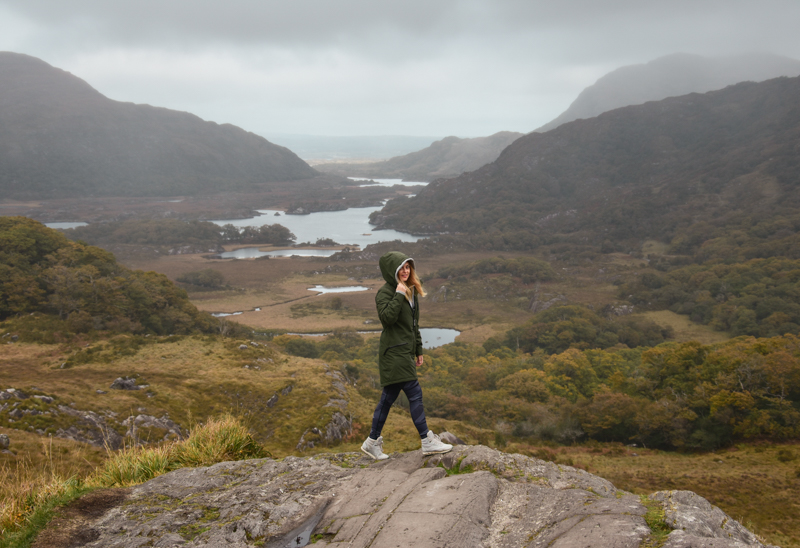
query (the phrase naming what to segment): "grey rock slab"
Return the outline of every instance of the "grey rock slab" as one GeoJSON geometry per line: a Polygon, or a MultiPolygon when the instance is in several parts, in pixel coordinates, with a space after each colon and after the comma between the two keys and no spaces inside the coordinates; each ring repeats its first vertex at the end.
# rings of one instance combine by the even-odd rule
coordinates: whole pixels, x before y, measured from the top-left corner
{"type": "Polygon", "coordinates": [[[88,546],[108,546],[113,544],[127,548],[141,545],[139,541],[158,543],[168,536],[173,539],[180,535],[187,547],[237,546],[253,546],[256,541],[268,547],[274,542],[285,543],[305,526],[312,527],[308,522],[321,514],[334,496],[339,480],[356,472],[336,466],[325,460],[288,457],[281,462],[265,459],[221,463],[207,468],[181,469],[164,475],[132,489],[130,497],[125,504],[112,510],[95,525],[101,536],[88,546]]]}
{"type": "Polygon", "coordinates": [[[617,515],[590,515],[583,519],[551,543],[547,544],[534,544],[534,546],[548,546],[554,548],[592,548],[600,546],[607,548],[637,548],[644,539],[650,534],[650,530],[642,516],[617,515]]]}
{"type": "MultiPolygon", "coordinates": [[[[425,469],[416,471],[411,475],[406,474],[405,481],[395,484],[392,492],[374,513],[368,516],[361,527],[356,530],[354,525],[344,524],[332,540],[336,542],[348,542],[352,548],[365,548],[373,545],[375,539],[385,527],[387,522],[394,514],[397,509],[410,494],[422,484],[439,479],[445,476],[444,470],[440,469],[431,470],[425,469]]],[[[402,472],[387,470],[387,474],[401,474],[402,472]]]]}
{"type": "Polygon", "coordinates": [[[408,478],[409,474],[399,471],[366,469],[354,476],[340,492],[338,499],[331,507],[324,517],[324,520],[347,519],[355,516],[371,514],[379,509],[382,504],[403,481],[408,478]]]}
{"type": "Polygon", "coordinates": [[[427,462],[426,466],[437,466],[441,463],[444,467],[449,469],[458,466],[460,471],[470,467],[475,470],[489,470],[507,479],[535,481],[546,484],[555,489],[585,489],[604,497],[614,496],[618,491],[609,481],[582,470],[516,454],[507,454],[478,444],[478,446],[456,446],[448,453],[431,457],[427,462]]]}
{"type": "MultiPolygon", "coordinates": [[[[287,457],[281,461],[262,459],[222,463],[203,468],[177,470],[130,489],[126,499],[89,524],[97,538],[85,546],[131,548],[143,546],[230,547],[261,546],[279,548],[302,545],[315,533],[316,546],[359,548],[405,547],[570,548],[597,546],[625,548],[639,546],[651,534],[643,518],[646,511],[638,497],[615,489],[607,481],[571,468],[519,455],[507,455],[482,446],[457,446],[451,453],[424,458],[420,451],[392,455],[387,461],[375,462],[358,453],[325,454],[307,458],[287,457]]],[[[752,534],[702,498],[690,492],[660,492],[652,496],[664,504],[668,524],[676,528],[668,537],[666,548],[740,548],[761,545],[752,534]]]]}
{"type": "Polygon", "coordinates": [[[627,495],[616,498],[605,498],[584,490],[576,489],[554,489],[550,486],[523,482],[503,482],[492,510],[492,522],[488,546],[507,548],[523,546],[535,547],[552,546],[582,546],[584,541],[594,546],[637,546],[650,532],[642,516],[647,512],[637,496],[627,495]]]}
{"type": "Polygon", "coordinates": [[[384,548],[405,546],[426,547],[455,547],[480,546],[489,533],[490,509],[498,489],[498,479],[491,473],[484,471],[471,474],[457,475],[423,483],[406,497],[393,513],[372,543],[367,545],[371,548],[384,548]]]}
{"type": "Polygon", "coordinates": [[[669,536],[662,548],[744,548],[752,546],[732,539],[726,539],[702,537],[695,536],[679,530],[674,530],[669,536]]]}
{"type": "Polygon", "coordinates": [[[700,541],[705,546],[728,546],[733,547],[748,546],[759,547],[764,546],[754,534],[709,501],[693,492],[689,491],[678,490],[676,491],[660,491],[650,495],[652,499],[662,502],[664,508],[666,524],[675,529],[669,539],[674,548],[699,545],[700,541]],[[718,540],[716,544],[709,544],[713,538],[718,540]]]}

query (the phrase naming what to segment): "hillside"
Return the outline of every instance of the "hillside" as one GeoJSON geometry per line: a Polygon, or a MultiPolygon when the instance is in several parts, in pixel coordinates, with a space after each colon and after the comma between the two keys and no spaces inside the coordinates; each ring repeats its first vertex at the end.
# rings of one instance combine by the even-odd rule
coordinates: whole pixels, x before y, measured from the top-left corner
{"type": "Polygon", "coordinates": [[[454,177],[468,171],[472,171],[495,160],[503,149],[523,134],[504,131],[487,137],[461,139],[453,136],[434,142],[428,147],[413,153],[395,157],[385,161],[372,163],[339,163],[319,164],[314,166],[321,171],[346,176],[385,178],[398,178],[415,181],[430,181],[440,178],[454,177]]]}
{"type": "Polygon", "coordinates": [[[546,132],[570,121],[595,117],[604,112],[618,108],[693,93],[702,93],[723,88],[744,81],[761,81],[782,76],[800,76],[800,61],[770,54],[752,54],[722,57],[705,57],[687,54],[673,54],[656,59],[648,63],[622,67],[603,76],[594,84],[583,90],[567,110],[550,122],[534,131],[546,132]]]}
{"type": "Polygon", "coordinates": [[[119,264],[110,252],[79,242],[70,242],[60,233],[26,217],[0,217],[0,321],[10,320],[13,327],[29,333],[32,340],[54,342],[69,337],[68,333],[84,333],[96,330],[144,334],[178,334],[213,330],[217,321],[209,315],[201,312],[189,302],[186,292],[178,288],[163,274],[131,270],[119,264]]]}
{"type": "Polygon", "coordinates": [[[204,121],[192,114],[146,105],[119,102],[106,98],[81,79],[30,56],[0,51],[0,195],[7,199],[39,199],[96,196],[155,196],[184,195],[250,188],[261,183],[286,182],[314,177],[318,173],[290,151],[232,125],[204,121]]]}
{"type": "MultiPolygon", "coordinates": [[[[549,132],[528,134],[511,144],[494,163],[456,178],[432,183],[413,198],[394,199],[372,217],[373,224],[419,233],[459,232],[472,235],[475,244],[497,248],[529,248],[566,238],[574,242],[598,246],[608,240],[610,246],[625,250],[638,249],[647,238],[669,243],[683,230],[700,221],[711,223],[694,236],[695,244],[711,237],[714,226],[724,230],[736,223],[745,228],[781,215],[789,216],[799,213],[800,198],[798,145],[800,141],[800,78],[780,78],[761,83],[745,83],[702,95],[694,94],[618,109],[587,120],[571,122],[549,132]]],[[[784,236],[795,235],[795,228],[787,225],[784,236]]]]}

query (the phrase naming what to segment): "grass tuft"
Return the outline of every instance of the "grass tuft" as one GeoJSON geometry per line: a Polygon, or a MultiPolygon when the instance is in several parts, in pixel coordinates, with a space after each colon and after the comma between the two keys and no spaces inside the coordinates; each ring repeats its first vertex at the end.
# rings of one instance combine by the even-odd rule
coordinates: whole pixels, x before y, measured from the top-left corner
{"type": "Polygon", "coordinates": [[[642,503],[647,509],[644,519],[651,531],[651,535],[641,544],[642,548],[659,548],[665,544],[668,536],[672,530],[667,524],[665,520],[665,514],[663,506],[660,502],[652,500],[645,495],[641,495],[640,499],[642,503]]]}
{"type": "Polygon", "coordinates": [[[270,453],[257,443],[244,425],[236,417],[225,415],[194,427],[186,440],[153,447],[132,446],[111,454],[105,462],[84,480],[76,475],[66,477],[56,472],[51,462],[38,468],[29,464],[20,464],[13,467],[6,465],[0,466],[0,483],[3,487],[3,500],[0,509],[0,548],[23,548],[29,546],[53,516],[55,509],[98,487],[124,487],[142,483],[164,473],[183,467],[205,466],[224,461],[271,457],[270,453]]]}
{"type": "Polygon", "coordinates": [[[44,471],[37,469],[28,462],[23,462],[13,468],[7,465],[0,466],[0,482],[3,486],[3,500],[0,506],[0,548],[8,548],[29,545],[39,530],[52,516],[54,508],[67,503],[90,490],[81,479],[75,476],[66,477],[54,471],[53,467],[44,471]]]}
{"type": "Polygon", "coordinates": [[[472,465],[467,465],[462,468],[461,464],[465,457],[463,456],[450,468],[445,467],[443,463],[440,462],[438,466],[439,466],[445,470],[447,476],[473,473],[474,469],[472,465]]]}
{"type": "Polygon", "coordinates": [[[112,455],[97,473],[96,482],[105,487],[136,485],[177,468],[204,466],[226,461],[271,457],[270,453],[257,443],[244,425],[236,418],[230,415],[225,415],[219,418],[214,418],[201,425],[194,427],[186,440],[148,448],[137,446],[128,447],[112,455]]]}

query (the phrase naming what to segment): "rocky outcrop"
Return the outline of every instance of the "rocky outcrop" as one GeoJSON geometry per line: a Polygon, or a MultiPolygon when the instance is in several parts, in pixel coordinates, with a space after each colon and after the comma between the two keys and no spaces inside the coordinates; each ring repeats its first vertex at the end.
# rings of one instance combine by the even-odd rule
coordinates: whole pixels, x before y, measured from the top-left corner
{"type": "MultiPolygon", "coordinates": [[[[458,446],[449,454],[425,457],[418,451],[393,455],[387,461],[375,462],[358,453],[329,454],[306,458],[288,457],[280,461],[265,459],[221,463],[207,468],[179,469],[124,492],[126,499],[82,527],[83,538],[93,538],[85,546],[131,548],[147,546],[226,547],[264,546],[269,547],[304,546],[313,540],[316,547],[386,547],[390,546],[439,547],[577,547],[596,546],[637,547],[654,540],[644,516],[648,510],[639,497],[620,490],[605,480],[584,471],[520,455],[509,455],[481,446],[458,446]]],[[[685,492],[659,492],[651,498],[663,506],[667,523],[676,529],[667,537],[665,546],[763,547],[754,535],[696,494],[685,492]]]]}
{"type": "Polygon", "coordinates": [[[119,377],[114,380],[110,386],[111,389],[122,390],[139,390],[147,387],[150,385],[138,385],[136,377],[119,377]]]}

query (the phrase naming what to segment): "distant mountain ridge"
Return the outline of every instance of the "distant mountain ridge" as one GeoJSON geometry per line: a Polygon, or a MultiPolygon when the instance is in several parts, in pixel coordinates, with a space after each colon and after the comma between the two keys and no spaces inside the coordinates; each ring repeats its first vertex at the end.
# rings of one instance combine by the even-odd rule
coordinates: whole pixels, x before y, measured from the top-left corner
{"type": "Polygon", "coordinates": [[[272,142],[289,148],[302,158],[311,163],[324,163],[338,161],[351,161],[362,160],[378,161],[396,156],[407,154],[428,146],[434,141],[442,137],[425,136],[379,135],[347,136],[334,136],[276,133],[266,133],[265,137],[272,142]]]}
{"type": "Polygon", "coordinates": [[[570,121],[595,117],[604,112],[618,108],[690,93],[703,93],[745,81],[758,82],[782,76],[800,76],[800,60],[769,54],[749,54],[721,57],[705,57],[697,55],[679,53],[658,58],[645,64],[624,66],[605,75],[594,84],[584,89],[566,111],[550,122],[535,130],[537,132],[546,132],[570,121]]]}
{"type": "Polygon", "coordinates": [[[409,180],[431,181],[435,179],[453,177],[465,172],[474,170],[495,160],[503,149],[524,134],[514,132],[502,131],[487,137],[470,138],[446,137],[421,150],[380,162],[368,163],[339,163],[319,164],[314,166],[321,171],[346,176],[356,176],[382,178],[399,178],[409,180]]]}
{"type": "Polygon", "coordinates": [[[318,173],[288,149],[273,144],[263,138],[232,125],[204,121],[192,114],[156,107],[114,101],[105,97],[84,81],[31,56],[0,51],[0,193],[4,198],[35,199],[93,196],[162,196],[207,193],[246,188],[263,183],[291,181],[315,177],[318,173]]]}
{"type": "Polygon", "coordinates": [[[392,200],[370,220],[378,225],[418,233],[458,232],[484,236],[493,247],[532,247],[570,235],[588,243],[638,241],[651,238],[669,242],[677,230],[701,220],[713,220],[717,225],[746,222],[747,226],[778,214],[800,215],[800,78],[783,77],[760,83],[743,83],[706,94],[692,94],[609,111],[595,118],[567,123],[547,133],[531,133],[513,142],[494,163],[452,179],[433,182],[413,198],[392,200]]]}

